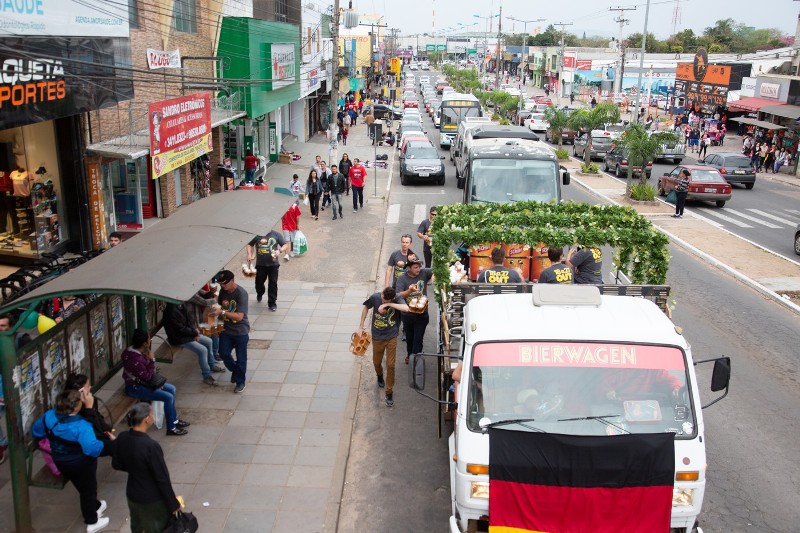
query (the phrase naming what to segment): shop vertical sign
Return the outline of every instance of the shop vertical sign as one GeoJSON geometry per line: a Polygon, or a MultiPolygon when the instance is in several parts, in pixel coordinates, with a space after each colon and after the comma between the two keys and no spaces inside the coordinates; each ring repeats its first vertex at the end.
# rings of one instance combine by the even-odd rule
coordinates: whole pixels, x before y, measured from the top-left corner
{"type": "Polygon", "coordinates": [[[176,169],[213,150],[211,127],[211,113],[210,92],[203,92],[150,104],[149,108],[152,178],[155,179],[176,169]]]}
{"type": "Polygon", "coordinates": [[[89,194],[90,200],[90,217],[92,236],[92,241],[94,249],[106,248],[106,240],[105,209],[101,182],[100,165],[96,163],[87,163],[86,167],[88,175],[89,194]]]}
{"type": "Polygon", "coordinates": [[[269,122],[269,157],[270,161],[277,162],[278,160],[277,131],[277,127],[276,122],[269,122]]]}

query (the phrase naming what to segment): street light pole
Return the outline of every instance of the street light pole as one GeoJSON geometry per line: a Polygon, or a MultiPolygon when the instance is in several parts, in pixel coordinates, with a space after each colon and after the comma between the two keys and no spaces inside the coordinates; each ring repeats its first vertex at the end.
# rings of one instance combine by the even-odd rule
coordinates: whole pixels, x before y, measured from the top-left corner
{"type": "Polygon", "coordinates": [[[527,32],[527,23],[531,23],[542,22],[547,19],[541,18],[533,20],[523,20],[512,17],[509,17],[509,19],[519,22],[523,23],[524,27],[523,48],[523,71],[521,77],[523,81],[523,86],[525,81],[524,77],[525,67],[527,64],[527,52],[528,48],[527,43],[527,38],[529,34],[527,32]]]}
{"type": "Polygon", "coordinates": [[[636,116],[634,120],[638,122],[639,120],[641,97],[642,69],[643,71],[644,57],[646,48],[647,32],[650,4],[650,0],[647,0],[644,25],[640,55],[638,79],[637,86],[636,111],[636,116]]]}
{"type": "Polygon", "coordinates": [[[560,98],[564,88],[564,65],[565,43],[565,34],[564,27],[574,24],[572,23],[556,23],[555,26],[561,26],[561,43],[560,60],[557,66],[560,73],[559,78],[559,89],[556,95],[557,99],[557,102],[560,106],[560,98]]]}
{"type": "Polygon", "coordinates": [[[495,68],[496,72],[495,79],[495,90],[499,90],[500,84],[499,82],[500,78],[500,54],[501,46],[502,24],[502,3],[499,9],[499,13],[497,41],[496,51],[495,68]]]}

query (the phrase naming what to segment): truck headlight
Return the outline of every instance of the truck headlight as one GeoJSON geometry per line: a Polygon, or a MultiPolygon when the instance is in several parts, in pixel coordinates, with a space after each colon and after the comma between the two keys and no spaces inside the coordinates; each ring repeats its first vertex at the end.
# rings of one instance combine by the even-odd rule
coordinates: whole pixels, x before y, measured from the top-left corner
{"type": "Polygon", "coordinates": [[[470,494],[472,498],[481,499],[489,499],[489,482],[475,482],[471,482],[470,494]]]}
{"type": "Polygon", "coordinates": [[[679,507],[686,506],[690,507],[693,506],[694,489],[687,489],[673,488],[672,507],[679,507]]]}

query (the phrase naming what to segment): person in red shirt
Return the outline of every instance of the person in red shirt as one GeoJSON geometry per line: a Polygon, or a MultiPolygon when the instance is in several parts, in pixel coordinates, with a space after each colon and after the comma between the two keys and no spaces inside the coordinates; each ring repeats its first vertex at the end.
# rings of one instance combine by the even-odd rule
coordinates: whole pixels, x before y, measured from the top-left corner
{"type": "Polygon", "coordinates": [[[349,176],[353,193],[353,212],[356,213],[359,207],[363,209],[363,192],[365,180],[367,172],[363,165],[361,164],[359,159],[355,158],[353,161],[353,165],[350,169],[348,175],[349,176]]]}
{"type": "MultiPolygon", "coordinates": [[[[292,249],[295,236],[299,228],[299,217],[301,216],[301,212],[297,201],[292,204],[282,218],[282,228],[285,241],[290,244],[289,249],[292,249]]],[[[290,253],[285,253],[283,257],[284,261],[289,261],[290,257],[290,253]]],[[[297,255],[293,250],[291,256],[297,255]]]]}
{"type": "Polygon", "coordinates": [[[245,179],[246,183],[254,183],[254,176],[256,169],[260,166],[260,162],[258,157],[254,156],[252,150],[247,150],[246,155],[244,159],[245,175],[245,179]]]}

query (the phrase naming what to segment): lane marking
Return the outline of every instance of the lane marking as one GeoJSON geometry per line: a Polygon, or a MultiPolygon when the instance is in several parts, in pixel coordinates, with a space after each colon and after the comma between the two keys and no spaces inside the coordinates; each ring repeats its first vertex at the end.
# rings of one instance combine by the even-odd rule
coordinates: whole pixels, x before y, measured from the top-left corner
{"type": "Polygon", "coordinates": [[[391,204],[387,211],[386,220],[386,224],[395,224],[399,223],[400,213],[400,208],[401,204],[391,204]]]}
{"type": "Polygon", "coordinates": [[[730,209],[726,209],[726,211],[740,217],[772,229],[779,229],[782,227],[762,220],[758,218],[736,210],[730,209]]]}
{"type": "Polygon", "coordinates": [[[426,218],[426,204],[415,204],[413,219],[411,220],[415,223],[420,220],[420,222],[426,218]]]}
{"type": "Polygon", "coordinates": [[[793,214],[800,215],[800,211],[792,209],[788,209],[784,210],[786,211],[793,214]]]}
{"type": "Polygon", "coordinates": [[[759,210],[755,209],[748,209],[748,211],[752,212],[761,216],[783,223],[792,227],[797,225],[800,220],[798,219],[790,220],[780,217],[776,216],[776,215],[759,210]]]}
{"type": "Polygon", "coordinates": [[[733,224],[742,228],[752,228],[753,226],[747,224],[734,219],[716,211],[710,210],[703,210],[703,215],[710,215],[733,224]]]}

